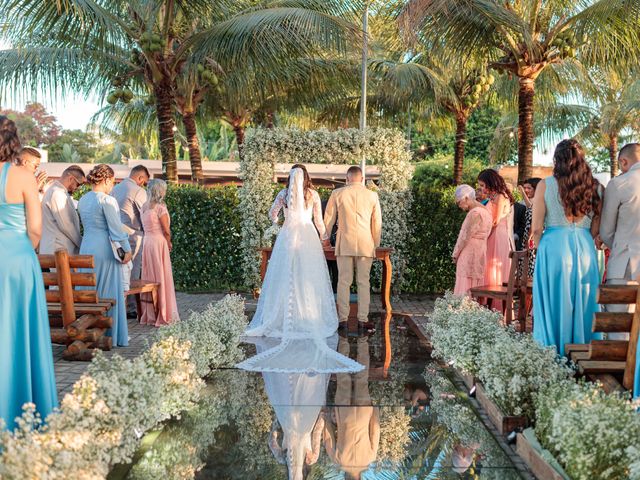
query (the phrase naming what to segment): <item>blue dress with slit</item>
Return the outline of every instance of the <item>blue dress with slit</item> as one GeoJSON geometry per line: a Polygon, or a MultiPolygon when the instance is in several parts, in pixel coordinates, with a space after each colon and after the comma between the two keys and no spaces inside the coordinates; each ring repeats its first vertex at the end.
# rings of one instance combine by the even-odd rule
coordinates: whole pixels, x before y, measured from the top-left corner
{"type": "Polygon", "coordinates": [[[5,194],[8,172],[12,168],[9,163],[0,164],[0,249],[3,258],[0,264],[0,416],[10,430],[15,429],[15,418],[21,415],[24,403],[33,403],[38,413],[43,419],[58,405],[48,316],[42,272],[32,244],[27,233],[25,204],[21,203],[7,203],[5,194]]]}
{"type": "Polygon", "coordinates": [[[566,343],[582,344],[589,343],[592,338],[592,324],[595,313],[599,311],[596,294],[600,281],[600,276],[595,245],[590,231],[591,225],[591,216],[586,216],[578,222],[572,223],[567,220],[559,195],[557,180],[553,177],[545,178],[546,188],[544,199],[546,208],[545,229],[537,251],[533,288],[534,339],[544,346],[555,346],[559,354],[564,355],[566,343]]]}

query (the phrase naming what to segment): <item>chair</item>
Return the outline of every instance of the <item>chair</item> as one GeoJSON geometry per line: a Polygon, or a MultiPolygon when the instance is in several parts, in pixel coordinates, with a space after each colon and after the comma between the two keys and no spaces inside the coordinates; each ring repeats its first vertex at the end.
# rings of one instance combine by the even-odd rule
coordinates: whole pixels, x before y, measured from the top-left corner
{"type": "Polygon", "coordinates": [[[470,293],[473,298],[477,300],[484,299],[488,300],[502,301],[504,306],[503,311],[505,318],[505,323],[508,325],[512,323],[514,316],[514,301],[518,300],[518,319],[520,323],[520,329],[524,328],[526,317],[525,307],[527,278],[526,269],[528,255],[528,251],[512,251],[510,254],[511,264],[509,278],[507,283],[502,285],[486,286],[475,287],[470,289],[470,293]],[[518,268],[521,263],[523,268],[518,268]]]}

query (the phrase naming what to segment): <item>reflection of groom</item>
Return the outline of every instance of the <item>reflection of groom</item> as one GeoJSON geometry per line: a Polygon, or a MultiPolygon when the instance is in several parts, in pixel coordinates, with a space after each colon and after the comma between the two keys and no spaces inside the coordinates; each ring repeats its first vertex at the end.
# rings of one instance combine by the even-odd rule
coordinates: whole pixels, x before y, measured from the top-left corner
{"type": "Polygon", "coordinates": [[[346,322],[350,311],[349,303],[351,286],[355,270],[356,274],[358,298],[358,320],[362,326],[367,323],[370,299],[370,272],[376,249],[380,245],[382,220],[380,204],[377,193],[369,190],[363,184],[362,170],[356,166],[351,166],[347,173],[347,186],[336,190],[331,195],[326,208],[325,221],[327,232],[331,232],[337,219],[338,226],[335,250],[339,272],[337,298],[339,322],[346,322]]]}
{"type": "MultiPolygon", "coordinates": [[[[368,383],[370,359],[368,336],[362,336],[357,338],[357,361],[366,367],[356,374],[338,373],[334,407],[332,415],[327,417],[324,433],[325,449],[328,455],[346,474],[345,479],[360,479],[362,472],[368,468],[370,464],[376,461],[380,438],[380,431],[379,408],[373,405],[369,390],[368,383]]],[[[338,352],[349,357],[350,346],[346,337],[341,337],[339,341],[338,352]]]]}

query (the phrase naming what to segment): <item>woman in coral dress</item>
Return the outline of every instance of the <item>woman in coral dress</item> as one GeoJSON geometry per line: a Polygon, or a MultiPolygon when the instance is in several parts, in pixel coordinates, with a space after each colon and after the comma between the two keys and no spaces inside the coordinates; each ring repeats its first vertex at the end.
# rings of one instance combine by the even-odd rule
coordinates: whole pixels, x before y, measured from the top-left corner
{"type": "Polygon", "coordinates": [[[475,199],[475,191],[470,185],[460,185],[455,192],[457,206],[468,213],[463,223],[452,255],[456,266],[456,280],[454,294],[459,295],[467,295],[470,289],[484,284],[486,259],[487,240],[492,229],[493,219],[488,209],[475,199]]]}
{"type": "Polygon", "coordinates": [[[487,241],[487,264],[485,272],[485,285],[500,285],[508,281],[510,270],[510,253],[513,248],[513,235],[509,228],[509,217],[512,213],[513,197],[504,180],[495,170],[488,169],[481,172],[478,177],[478,186],[483,189],[489,200],[487,206],[493,217],[493,227],[487,241]]]}
{"type": "Polygon", "coordinates": [[[144,239],[142,257],[142,279],[159,283],[157,299],[157,312],[154,312],[152,301],[149,294],[143,295],[143,311],[141,323],[158,327],[171,324],[179,319],[170,255],[171,248],[170,217],[165,203],[165,199],[167,187],[165,181],[154,179],[149,182],[148,191],[148,202],[144,205],[142,215],[142,222],[145,235],[144,239]]]}

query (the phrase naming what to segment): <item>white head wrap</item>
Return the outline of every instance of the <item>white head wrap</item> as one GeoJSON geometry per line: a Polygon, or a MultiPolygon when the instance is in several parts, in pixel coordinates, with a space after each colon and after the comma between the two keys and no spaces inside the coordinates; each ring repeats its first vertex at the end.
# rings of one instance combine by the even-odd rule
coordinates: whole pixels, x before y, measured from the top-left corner
{"type": "Polygon", "coordinates": [[[466,184],[462,184],[456,188],[455,195],[456,201],[460,201],[467,197],[475,201],[476,196],[474,188],[466,184]]]}

